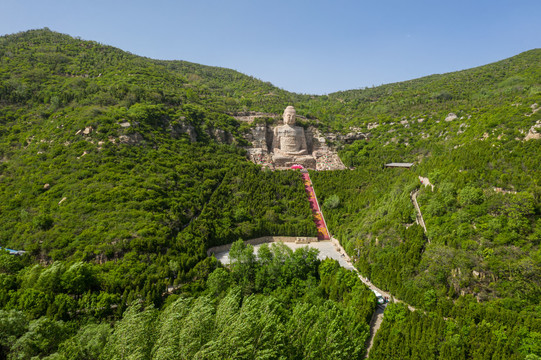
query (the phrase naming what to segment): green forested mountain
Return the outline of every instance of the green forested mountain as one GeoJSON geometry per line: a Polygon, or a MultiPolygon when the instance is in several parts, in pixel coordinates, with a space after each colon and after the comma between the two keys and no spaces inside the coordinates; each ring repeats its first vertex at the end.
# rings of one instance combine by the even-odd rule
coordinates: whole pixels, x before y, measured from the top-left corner
{"type": "Polygon", "coordinates": [[[226,114],[225,110],[243,110],[236,102],[253,94],[255,99],[272,90],[278,95],[265,97],[270,108],[279,97],[288,98],[287,93],[262,82],[226,69],[216,69],[180,62],[159,62],[134,56],[113,48],[44,30],[37,30],[0,38],[0,246],[27,251],[23,257],[0,254],[0,303],[2,307],[2,327],[7,337],[1,339],[1,358],[5,357],[17,338],[36,327],[58,327],[59,332],[48,346],[39,350],[18,350],[12,354],[45,355],[56,349],[58,342],[75,334],[80,322],[120,318],[128,303],[163,306],[167,286],[174,286],[178,294],[196,295],[205,289],[206,278],[218,265],[206,255],[206,247],[266,235],[316,235],[308,203],[291,200],[305,197],[302,181],[296,173],[264,173],[255,165],[246,161],[237,122],[226,114]],[[18,322],[20,311],[24,312],[22,324],[18,322]],[[219,84],[234,86],[232,91],[219,84]]]}
{"type": "Polygon", "coordinates": [[[108,46],[43,29],[0,37],[0,246],[26,251],[25,256],[0,255],[0,358],[98,359],[123,358],[362,358],[375,299],[356,277],[330,261],[319,262],[312,251],[264,247],[257,260],[251,248],[235,242],[231,255],[236,261],[230,270],[205,255],[208,247],[266,235],[310,236],[316,234],[301,178],[295,172],[266,172],[246,160],[243,133],[250,125],[238,123],[230,114],[245,111],[280,112],[289,104],[325,133],[369,132],[369,139],[347,144],[336,143],[343,161],[356,170],[311,173],[330,231],[339,239],[363,275],[401,299],[427,312],[411,312],[397,304],[389,307],[369,357],[386,359],[469,358],[536,359],[541,356],[541,199],[541,138],[541,50],[533,50],[503,61],[473,69],[377,87],[318,96],[296,95],[235,71],[179,61],[160,61],[139,57],[108,46]],[[410,196],[415,189],[428,231],[415,224],[415,213],[410,196]],[[384,169],[384,162],[415,161],[411,170],[384,169]],[[428,178],[435,188],[421,186],[419,176],[428,178]]]}
{"type": "Polygon", "coordinates": [[[2,86],[0,94],[3,102],[10,104],[23,102],[37,110],[41,111],[40,115],[50,115],[50,111],[69,104],[110,106],[115,105],[130,106],[139,102],[176,106],[187,103],[197,103],[215,111],[262,110],[281,110],[282,103],[296,100],[299,96],[277,88],[270,84],[228,69],[200,65],[182,61],[159,61],[140,57],[115,48],[90,41],[82,41],[69,36],[45,30],[36,30],[1,37],[2,57],[2,86]]]}
{"type": "Polygon", "coordinates": [[[357,167],[355,171],[314,173],[312,180],[324,204],[328,203],[325,212],[331,231],[357,260],[358,269],[377,285],[409,303],[434,313],[427,317],[395,306],[387,312],[370,358],[459,358],[537,359],[541,354],[541,256],[541,167],[541,111],[541,50],[532,50],[510,59],[478,68],[369,89],[332,94],[323,101],[334,115],[329,115],[328,127],[370,132],[370,141],[358,141],[342,148],[341,157],[348,165],[357,167]],[[428,231],[414,224],[416,217],[411,197],[418,190],[417,197],[428,231]],[[411,170],[385,168],[382,164],[402,161],[416,163],[411,170]]]}
{"type": "Polygon", "coordinates": [[[503,105],[502,101],[512,100],[516,97],[523,99],[534,99],[539,96],[541,89],[539,84],[541,49],[535,49],[505,60],[476,68],[440,75],[433,75],[418,79],[359,90],[353,90],[334,93],[318,99],[318,109],[310,109],[318,118],[326,115],[339,127],[358,126],[366,122],[374,122],[374,120],[387,121],[405,118],[432,118],[445,117],[450,111],[459,115],[463,112],[503,105]]]}

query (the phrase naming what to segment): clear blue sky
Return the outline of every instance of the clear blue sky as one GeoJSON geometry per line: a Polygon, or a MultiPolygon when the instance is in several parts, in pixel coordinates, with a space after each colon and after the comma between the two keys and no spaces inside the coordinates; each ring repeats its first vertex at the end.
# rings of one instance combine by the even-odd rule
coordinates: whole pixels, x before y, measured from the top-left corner
{"type": "Polygon", "coordinates": [[[527,50],[541,47],[541,0],[371,0],[336,0],[332,1],[312,0],[190,0],[0,0],[0,35],[32,29],[48,27],[52,30],[114,46],[135,54],[158,59],[181,60],[234,69],[293,92],[320,94],[412,79],[436,73],[443,73],[479,66],[506,58],[527,50]]]}

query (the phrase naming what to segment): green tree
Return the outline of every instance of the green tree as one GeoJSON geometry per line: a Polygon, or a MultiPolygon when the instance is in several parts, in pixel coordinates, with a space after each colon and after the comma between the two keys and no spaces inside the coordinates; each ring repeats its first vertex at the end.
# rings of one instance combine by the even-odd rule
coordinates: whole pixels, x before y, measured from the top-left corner
{"type": "Polygon", "coordinates": [[[217,268],[210,274],[208,278],[206,283],[208,292],[212,297],[219,298],[228,290],[232,283],[232,279],[231,275],[228,271],[223,268],[217,268]]]}
{"type": "Polygon", "coordinates": [[[483,202],[484,196],[482,190],[478,188],[471,186],[466,186],[458,192],[458,201],[462,206],[475,205],[479,204],[483,202]]]}
{"type": "Polygon", "coordinates": [[[55,321],[45,317],[29,322],[28,331],[18,338],[12,347],[8,359],[29,359],[35,357],[43,357],[55,352],[59,344],[63,342],[70,334],[68,326],[63,321],[55,321]]]}
{"type": "Polygon", "coordinates": [[[323,207],[327,209],[333,209],[337,208],[340,204],[340,199],[338,195],[334,194],[333,194],[326,199],[323,204],[323,207]]]}
{"type": "Polygon", "coordinates": [[[90,264],[82,262],[76,262],[69,267],[62,276],[62,285],[66,290],[72,294],[81,294],[85,293],[88,289],[94,289],[97,285],[97,280],[94,269],[90,264]]]}
{"type": "Polygon", "coordinates": [[[156,333],[155,329],[158,312],[152,306],[143,310],[141,304],[136,304],[129,307],[125,313],[122,320],[116,323],[113,332],[110,336],[100,358],[113,360],[120,359],[149,359],[155,341],[156,333]]]}
{"type": "Polygon", "coordinates": [[[58,352],[67,359],[74,360],[97,360],[102,352],[112,331],[111,327],[108,323],[96,324],[91,323],[81,327],[75,335],[59,345],[58,352]]]}
{"type": "Polygon", "coordinates": [[[28,321],[23,312],[14,310],[4,311],[6,310],[0,310],[0,330],[0,358],[5,359],[16,340],[26,332],[28,328],[28,321]]]}

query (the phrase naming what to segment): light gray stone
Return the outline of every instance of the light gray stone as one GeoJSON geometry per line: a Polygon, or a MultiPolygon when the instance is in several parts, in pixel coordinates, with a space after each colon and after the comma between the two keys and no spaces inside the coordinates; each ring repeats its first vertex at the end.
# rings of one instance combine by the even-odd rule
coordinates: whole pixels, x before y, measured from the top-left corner
{"type": "Polygon", "coordinates": [[[133,145],[137,144],[143,140],[143,138],[141,134],[137,133],[133,133],[133,134],[124,135],[120,135],[118,139],[120,143],[128,144],[133,145]]]}
{"type": "MultiPolygon", "coordinates": [[[[249,159],[255,163],[273,169],[285,169],[295,165],[301,165],[308,169],[327,170],[346,169],[335,150],[331,149],[327,143],[327,139],[345,142],[352,142],[359,139],[365,139],[370,135],[361,133],[359,129],[354,129],[348,137],[340,135],[330,134],[323,136],[316,127],[310,126],[305,129],[299,126],[295,126],[296,113],[294,108],[290,106],[283,112],[283,125],[273,126],[263,122],[253,124],[249,131],[244,134],[244,138],[252,144],[246,148],[249,159]]],[[[277,118],[279,115],[265,114],[266,118],[277,118]]]]}
{"type": "Polygon", "coordinates": [[[445,119],[446,122],[449,122],[457,119],[458,117],[457,115],[453,113],[449,113],[445,119]]]}
{"type": "Polygon", "coordinates": [[[284,125],[278,126],[274,129],[273,152],[278,155],[293,156],[308,154],[305,135],[303,127],[295,126],[295,120],[296,112],[293,106],[288,106],[285,110],[283,116],[284,125]]]}
{"type": "Polygon", "coordinates": [[[307,168],[316,168],[316,159],[308,153],[308,149],[305,132],[303,128],[295,125],[296,112],[293,106],[289,106],[284,110],[283,119],[284,125],[275,127],[273,134],[273,142],[272,149],[273,155],[272,159],[275,166],[280,167],[289,167],[295,165],[301,165],[307,168]]]}

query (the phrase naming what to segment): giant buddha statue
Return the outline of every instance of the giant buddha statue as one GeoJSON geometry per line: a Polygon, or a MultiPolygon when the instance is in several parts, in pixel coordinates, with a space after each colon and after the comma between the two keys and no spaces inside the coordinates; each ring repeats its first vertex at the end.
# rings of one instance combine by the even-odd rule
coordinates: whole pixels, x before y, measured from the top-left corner
{"type": "Polygon", "coordinates": [[[284,110],[283,119],[284,125],[278,126],[274,129],[272,148],[273,156],[272,158],[275,165],[279,167],[286,167],[298,164],[308,168],[315,168],[315,158],[309,154],[305,134],[303,128],[295,125],[296,112],[294,106],[289,106],[284,110]]]}

